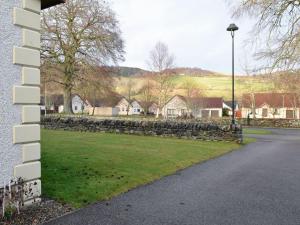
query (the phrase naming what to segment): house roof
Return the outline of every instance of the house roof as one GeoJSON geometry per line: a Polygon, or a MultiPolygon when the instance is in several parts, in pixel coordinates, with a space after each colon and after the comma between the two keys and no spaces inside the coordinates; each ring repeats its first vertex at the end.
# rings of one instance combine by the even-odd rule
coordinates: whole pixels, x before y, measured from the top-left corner
{"type": "MultiPolygon", "coordinates": [[[[224,103],[227,107],[231,109],[232,107],[232,101],[224,101],[224,103]]],[[[238,104],[238,102],[236,101],[234,101],[234,105],[235,109],[237,108],[238,104]]]]}
{"type": "Polygon", "coordinates": [[[142,106],[142,105],[141,101],[140,101],[136,99],[132,99],[130,102],[130,104],[133,104],[135,102],[141,106],[142,106]]]}
{"type": "Polygon", "coordinates": [[[223,108],[223,98],[219,97],[203,97],[191,98],[187,98],[183,96],[179,95],[176,95],[170,99],[166,104],[176,97],[180,98],[181,99],[185,102],[187,103],[189,102],[194,105],[198,106],[202,108],[223,108]]]}
{"type": "Polygon", "coordinates": [[[149,108],[153,106],[153,105],[157,105],[157,103],[153,101],[148,102],[146,101],[141,101],[139,102],[142,107],[145,108],[149,108]]]}
{"type": "Polygon", "coordinates": [[[58,4],[65,3],[65,0],[42,0],[41,3],[41,8],[44,9],[48,8],[52,6],[54,6],[58,4]]]}
{"type": "Polygon", "coordinates": [[[243,107],[247,108],[251,108],[252,106],[250,105],[254,104],[257,108],[264,106],[262,105],[268,105],[269,107],[276,108],[289,108],[300,107],[300,103],[299,98],[295,93],[255,93],[253,97],[251,94],[244,94],[242,98],[242,103],[243,107]]]}
{"type": "Polygon", "coordinates": [[[120,101],[123,97],[121,96],[112,96],[108,97],[92,99],[92,98],[87,99],[87,100],[91,106],[96,107],[115,107],[120,101]]]}
{"type": "Polygon", "coordinates": [[[193,104],[198,105],[203,108],[223,108],[223,98],[217,97],[203,97],[201,98],[191,98],[192,105],[193,104]]]}

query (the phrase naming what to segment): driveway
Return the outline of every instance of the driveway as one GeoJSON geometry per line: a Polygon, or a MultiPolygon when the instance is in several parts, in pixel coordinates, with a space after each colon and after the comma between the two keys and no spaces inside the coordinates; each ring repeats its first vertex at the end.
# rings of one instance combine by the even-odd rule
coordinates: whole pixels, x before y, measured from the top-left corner
{"type": "Polygon", "coordinates": [[[273,134],[260,136],[250,135],[257,138],[257,142],[249,145],[240,150],[202,164],[196,165],[148,185],[140,187],[106,202],[100,202],[48,223],[48,225],[201,225],[300,225],[300,130],[287,130],[273,129],[273,134]]]}

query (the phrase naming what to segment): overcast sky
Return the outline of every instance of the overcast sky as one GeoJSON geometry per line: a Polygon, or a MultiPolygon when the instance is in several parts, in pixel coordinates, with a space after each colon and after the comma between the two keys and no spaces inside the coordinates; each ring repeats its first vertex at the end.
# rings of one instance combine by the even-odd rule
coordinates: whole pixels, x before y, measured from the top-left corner
{"type": "Polygon", "coordinates": [[[149,52],[153,48],[157,41],[161,41],[167,44],[171,52],[176,56],[176,67],[198,67],[228,74],[231,73],[231,38],[226,29],[231,22],[235,22],[240,28],[236,35],[237,64],[237,73],[244,73],[245,58],[251,66],[254,62],[248,48],[245,48],[245,41],[249,37],[249,33],[251,29],[251,21],[246,19],[233,21],[231,17],[230,8],[225,0],[112,0],[112,7],[115,11],[119,20],[126,46],[126,61],[120,65],[138,67],[147,69],[146,61],[149,56],[149,52]]]}

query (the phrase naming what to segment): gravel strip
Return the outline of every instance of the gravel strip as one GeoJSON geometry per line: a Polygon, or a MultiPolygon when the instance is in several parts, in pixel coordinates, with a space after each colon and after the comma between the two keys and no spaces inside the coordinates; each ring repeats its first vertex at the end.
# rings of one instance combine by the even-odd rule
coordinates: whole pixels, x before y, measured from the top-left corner
{"type": "Polygon", "coordinates": [[[24,208],[19,215],[15,215],[12,220],[8,221],[4,221],[0,219],[0,225],[37,225],[42,224],[50,220],[64,215],[73,211],[74,209],[71,207],[67,205],[59,203],[53,200],[45,199],[43,199],[42,202],[37,204],[30,207],[24,208]]]}

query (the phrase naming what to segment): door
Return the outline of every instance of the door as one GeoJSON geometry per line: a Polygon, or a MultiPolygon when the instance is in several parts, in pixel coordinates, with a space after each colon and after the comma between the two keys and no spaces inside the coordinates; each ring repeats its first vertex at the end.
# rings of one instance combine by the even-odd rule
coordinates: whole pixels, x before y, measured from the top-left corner
{"type": "Polygon", "coordinates": [[[209,118],[210,111],[208,110],[203,110],[201,111],[202,117],[203,118],[209,118]]]}
{"type": "Polygon", "coordinates": [[[264,108],[262,110],[262,117],[266,118],[267,116],[268,118],[268,109],[264,108]]]}
{"type": "Polygon", "coordinates": [[[214,118],[219,118],[220,116],[219,115],[219,111],[217,110],[211,110],[211,117],[214,118]]]}

